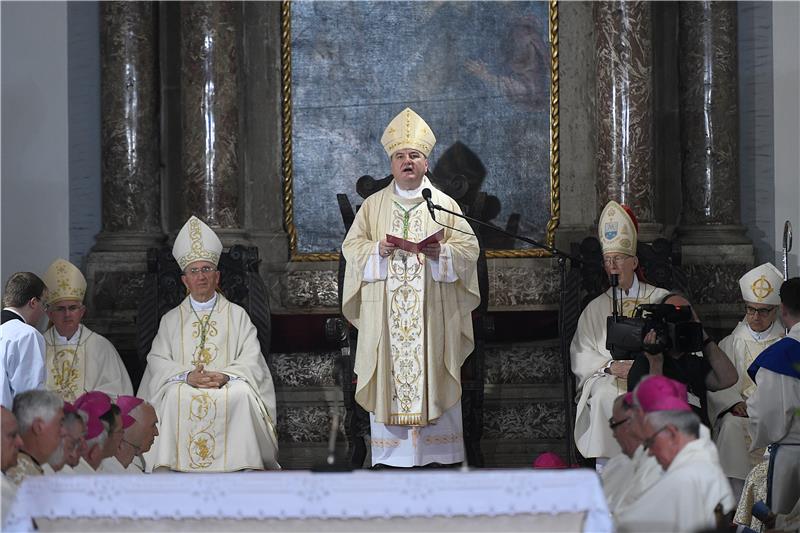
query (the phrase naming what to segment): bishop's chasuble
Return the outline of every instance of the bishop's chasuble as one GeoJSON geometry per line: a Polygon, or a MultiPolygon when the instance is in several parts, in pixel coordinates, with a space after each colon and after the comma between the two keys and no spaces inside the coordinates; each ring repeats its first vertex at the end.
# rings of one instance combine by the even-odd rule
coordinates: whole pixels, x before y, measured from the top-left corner
{"type": "MultiPolygon", "coordinates": [[[[610,287],[606,292],[593,299],[581,313],[570,348],[572,372],[576,375],[578,398],[574,435],[577,448],[584,457],[613,457],[621,451],[608,426],[608,420],[612,415],[613,400],[620,394],[627,392],[627,380],[619,379],[602,371],[613,361],[610,351],[606,349],[607,329],[606,318],[612,315],[612,292],[610,287]]],[[[624,316],[631,317],[637,305],[659,302],[669,291],[637,281],[635,277],[629,292],[620,291],[622,296],[618,299],[624,316]]]]}
{"type": "Polygon", "coordinates": [[[131,382],[126,369],[116,349],[106,338],[92,331],[81,324],[78,329],[70,339],[60,336],[54,327],[50,327],[44,334],[46,345],[46,387],[50,390],[57,392],[64,400],[72,402],[84,392],[98,390],[115,397],[119,395],[132,395],[133,391],[131,382]]]}
{"type": "Polygon", "coordinates": [[[751,469],[763,460],[764,448],[749,452],[751,440],[748,431],[749,421],[747,417],[738,417],[726,411],[739,402],[746,402],[755,390],[755,385],[747,373],[747,369],[764,349],[784,337],[784,328],[778,319],[768,329],[760,334],[754,334],[745,321],[740,322],[732,332],[719,343],[719,347],[730,359],[737,371],[739,378],[734,386],[718,391],[709,391],[707,395],[709,418],[714,431],[714,439],[717,445],[723,470],[728,477],[744,480],[751,469]]]}
{"type": "MultiPolygon", "coordinates": [[[[357,376],[356,401],[372,415],[373,461],[396,466],[411,466],[437,462],[457,462],[463,459],[463,439],[460,420],[461,366],[474,347],[471,312],[480,304],[477,276],[478,242],[469,225],[461,218],[441,212],[436,213],[441,226],[432,219],[419,192],[413,197],[398,194],[393,183],[367,198],[360,209],[342,245],[342,252],[347,261],[342,300],[342,313],[359,331],[355,367],[357,376]],[[385,261],[384,272],[370,273],[370,262],[379,265],[374,270],[381,271],[377,243],[388,234],[419,242],[445,226],[456,227],[459,232],[445,227],[439,261],[429,261],[423,253],[411,254],[398,249],[385,261]]],[[[422,185],[431,189],[433,202],[455,212],[461,212],[456,201],[434,188],[425,177],[422,185]]]]}
{"type": "Polygon", "coordinates": [[[178,306],[163,316],[147,360],[147,366],[138,392],[140,397],[152,403],[159,418],[159,434],[149,452],[144,455],[147,472],[162,467],[185,472],[219,472],[266,468],[277,469],[276,401],[272,377],[262,354],[255,327],[244,309],[217,293],[211,305],[192,304],[190,295],[178,306]],[[206,370],[223,372],[232,378],[220,389],[193,388],[182,379],[201,362],[206,370]]]}

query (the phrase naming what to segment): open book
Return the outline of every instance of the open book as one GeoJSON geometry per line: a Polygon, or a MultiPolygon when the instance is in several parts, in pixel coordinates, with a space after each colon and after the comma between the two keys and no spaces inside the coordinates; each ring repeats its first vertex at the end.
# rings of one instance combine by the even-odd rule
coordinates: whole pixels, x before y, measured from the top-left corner
{"type": "Polygon", "coordinates": [[[401,249],[410,253],[420,253],[423,248],[430,244],[442,241],[444,234],[444,230],[442,228],[419,242],[415,243],[393,235],[387,234],[386,237],[386,241],[397,246],[401,249]]]}

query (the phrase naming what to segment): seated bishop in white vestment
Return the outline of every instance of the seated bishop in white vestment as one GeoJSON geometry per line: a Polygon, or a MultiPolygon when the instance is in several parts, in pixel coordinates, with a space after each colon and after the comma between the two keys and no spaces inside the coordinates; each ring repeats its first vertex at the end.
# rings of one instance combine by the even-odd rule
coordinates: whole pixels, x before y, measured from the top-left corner
{"type": "Polygon", "coordinates": [[[185,472],[223,472],[243,470],[277,469],[276,403],[273,382],[258,341],[256,329],[245,310],[216,292],[220,274],[216,269],[223,246],[212,230],[196,217],[191,217],[176,238],[173,253],[184,273],[183,279],[190,293],[181,304],[163,316],[147,360],[147,366],[137,395],[150,402],[157,411],[159,436],[144,457],[147,472],[163,468],[185,472]]]}
{"type": "Polygon", "coordinates": [[[104,336],[92,331],[81,323],[86,311],[83,302],[87,285],[84,276],[77,267],[63,259],[58,259],[50,265],[43,278],[49,289],[48,310],[51,325],[44,335],[46,346],[46,387],[58,393],[66,401],[72,402],[86,391],[99,390],[112,396],[132,394],[132,385],[126,369],[115,347],[104,336]]]}

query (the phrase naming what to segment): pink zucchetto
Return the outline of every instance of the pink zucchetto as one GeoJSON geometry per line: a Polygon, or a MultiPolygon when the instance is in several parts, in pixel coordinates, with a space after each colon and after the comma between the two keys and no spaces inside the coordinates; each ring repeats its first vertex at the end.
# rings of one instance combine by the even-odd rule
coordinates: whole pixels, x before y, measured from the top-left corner
{"type": "Polygon", "coordinates": [[[563,461],[558,454],[551,452],[543,452],[534,461],[532,466],[536,469],[561,469],[568,468],[567,463],[563,461]]]}
{"type": "Polygon", "coordinates": [[[98,391],[90,391],[77,398],[74,403],[74,407],[78,410],[84,412],[87,416],[86,427],[87,425],[87,432],[86,439],[89,440],[99,435],[105,429],[99,417],[107,413],[111,408],[111,400],[109,396],[102,392],[98,391]]]}
{"type": "Polygon", "coordinates": [[[687,401],[687,388],[684,384],[661,375],[655,375],[644,378],[636,387],[632,395],[644,413],[648,413],[656,411],[692,411],[691,407],[687,401]]]}
{"type": "Polygon", "coordinates": [[[116,405],[120,408],[123,428],[126,429],[133,425],[136,421],[130,414],[131,411],[144,402],[144,400],[134,396],[122,395],[117,397],[116,405]]]}

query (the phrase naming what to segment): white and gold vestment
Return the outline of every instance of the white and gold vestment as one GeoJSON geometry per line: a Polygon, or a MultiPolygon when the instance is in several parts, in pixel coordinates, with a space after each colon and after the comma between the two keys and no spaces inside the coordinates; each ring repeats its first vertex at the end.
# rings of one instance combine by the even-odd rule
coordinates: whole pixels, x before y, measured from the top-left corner
{"type": "Polygon", "coordinates": [[[277,469],[276,401],[272,377],[262,354],[255,327],[244,309],[218,294],[210,302],[200,305],[189,298],[163,316],[147,360],[147,366],[137,395],[150,402],[156,410],[159,421],[159,434],[150,450],[144,457],[147,471],[162,467],[185,472],[221,472],[251,469],[277,469]],[[207,371],[223,372],[232,378],[220,389],[194,388],[183,381],[183,376],[201,363],[207,371]]]}

